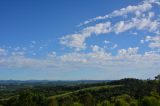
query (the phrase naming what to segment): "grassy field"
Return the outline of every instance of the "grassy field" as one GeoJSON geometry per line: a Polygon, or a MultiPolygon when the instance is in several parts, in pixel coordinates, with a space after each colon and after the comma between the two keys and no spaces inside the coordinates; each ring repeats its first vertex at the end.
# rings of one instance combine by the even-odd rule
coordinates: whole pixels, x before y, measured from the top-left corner
{"type": "Polygon", "coordinates": [[[75,94],[82,91],[88,91],[86,92],[93,91],[97,91],[103,89],[107,89],[117,87],[123,86],[121,85],[106,85],[104,86],[97,86],[93,87],[85,88],[71,92],[69,92],[62,94],[49,97],[48,99],[53,99],[61,97],[63,97],[73,94],[75,94]]]}

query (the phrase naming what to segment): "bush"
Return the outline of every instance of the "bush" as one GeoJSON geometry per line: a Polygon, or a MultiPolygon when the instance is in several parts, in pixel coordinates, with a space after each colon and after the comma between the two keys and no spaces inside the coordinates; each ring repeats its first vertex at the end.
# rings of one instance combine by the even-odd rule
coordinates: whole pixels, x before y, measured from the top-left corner
{"type": "Polygon", "coordinates": [[[154,97],[144,97],[141,104],[143,106],[160,106],[160,100],[159,100],[154,97]]]}

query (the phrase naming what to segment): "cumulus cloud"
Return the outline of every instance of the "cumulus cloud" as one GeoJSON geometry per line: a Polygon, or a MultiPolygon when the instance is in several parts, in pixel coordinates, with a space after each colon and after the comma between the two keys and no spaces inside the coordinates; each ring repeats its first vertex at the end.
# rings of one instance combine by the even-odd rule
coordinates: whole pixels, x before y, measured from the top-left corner
{"type": "Polygon", "coordinates": [[[83,29],[83,30],[76,34],[67,35],[61,38],[60,39],[60,43],[67,46],[72,48],[76,48],[77,52],[78,51],[82,49],[85,49],[86,47],[86,45],[85,40],[89,37],[93,35],[96,35],[108,33],[112,30],[110,29],[111,23],[109,22],[104,22],[106,23],[101,23],[94,25],[96,26],[91,26],[83,29]]]}
{"type": "Polygon", "coordinates": [[[125,49],[121,49],[118,51],[118,55],[123,56],[128,56],[137,55],[139,47],[134,47],[136,48],[128,48],[127,50],[125,49]]]}
{"type": "Polygon", "coordinates": [[[148,42],[149,42],[149,47],[153,49],[157,48],[160,49],[160,36],[156,35],[158,36],[146,36],[145,41],[148,42]]]}
{"type": "Polygon", "coordinates": [[[85,42],[85,40],[88,36],[89,35],[75,34],[71,34],[73,35],[68,35],[63,37],[60,39],[60,43],[67,46],[72,48],[76,48],[77,52],[78,51],[82,49],[85,49],[86,45],[84,42],[85,42]]]}
{"type": "Polygon", "coordinates": [[[160,29],[160,22],[158,20],[154,20],[150,19],[153,17],[151,15],[150,17],[151,12],[148,17],[138,18],[132,18],[131,20],[127,21],[121,21],[115,24],[114,29],[113,29],[116,34],[120,34],[119,33],[127,31],[131,29],[144,30],[148,30],[150,32],[155,32],[155,34],[158,29],[159,27],[160,29]]]}
{"type": "Polygon", "coordinates": [[[130,48],[124,49],[119,50],[117,54],[113,56],[111,53],[107,52],[102,48],[96,45],[92,45],[94,46],[91,46],[92,50],[92,52],[86,53],[81,53],[75,52],[64,54],[63,55],[57,56],[55,52],[52,52],[42,59],[38,58],[31,58],[24,55],[11,55],[7,57],[0,58],[0,64],[1,68],[3,67],[11,69],[29,69],[41,71],[49,70],[52,71],[71,71],[90,70],[92,73],[92,70],[104,71],[108,73],[114,73],[116,72],[121,73],[125,70],[128,72],[135,70],[136,72],[140,70],[144,72],[141,73],[145,73],[144,71],[151,69],[153,70],[151,71],[155,71],[160,68],[160,55],[157,54],[159,53],[153,52],[147,53],[147,52],[143,55],[138,53],[139,48],[137,47],[130,48]]]}
{"type": "Polygon", "coordinates": [[[144,0],[144,3],[153,3],[159,5],[160,5],[160,1],[158,0],[144,0]]]}

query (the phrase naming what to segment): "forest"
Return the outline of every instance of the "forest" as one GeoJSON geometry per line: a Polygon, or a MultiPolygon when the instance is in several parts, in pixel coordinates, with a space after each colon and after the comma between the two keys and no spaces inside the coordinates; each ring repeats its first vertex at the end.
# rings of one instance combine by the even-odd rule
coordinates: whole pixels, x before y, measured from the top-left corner
{"type": "Polygon", "coordinates": [[[10,81],[0,81],[0,106],[160,106],[160,75],[156,75],[154,79],[150,79],[144,80],[132,78],[126,78],[118,80],[108,81],[55,81],[32,81],[28,82],[10,81]]]}

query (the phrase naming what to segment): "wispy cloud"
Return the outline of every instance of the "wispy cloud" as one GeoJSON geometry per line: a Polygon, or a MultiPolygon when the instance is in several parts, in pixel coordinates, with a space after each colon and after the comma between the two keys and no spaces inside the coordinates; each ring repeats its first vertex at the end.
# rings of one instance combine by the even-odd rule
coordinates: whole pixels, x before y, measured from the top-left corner
{"type": "Polygon", "coordinates": [[[86,47],[86,42],[85,44],[86,39],[94,35],[109,34],[107,33],[114,32],[116,34],[117,34],[128,31],[132,29],[136,29],[138,31],[146,31],[150,32],[155,33],[159,30],[160,26],[160,21],[157,19],[152,18],[155,16],[154,13],[155,12],[148,12],[148,13],[140,17],[134,17],[128,20],[124,21],[119,21],[113,25],[111,24],[113,23],[109,22],[99,23],[93,26],[90,26],[85,28],[78,33],[64,36],[60,39],[60,43],[69,47],[74,48],[79,51],[79,50],[87,48],[86,47]]]}
{"type": "MultiPolygon", "coordinates": [[[[128,14],[136,14],[134,15],[139,16],[145,12],[151,10],[152,8],[152,4],[150,3],[155,3],[155,1],[146,1],[142,4],[141,4],[133,6],[131,5],[124,8],[119,9],[121,10],[116,10],[109,14],[107,14],[103,16],[98,16],[94,18],[87,20],[79,25],[80,26],[93,22],[100,20],[102,20],[115,17],[120,16],[124,16],[128,14]]],[[[156,2],[158,2],[157,0],[156,2]]]]}

